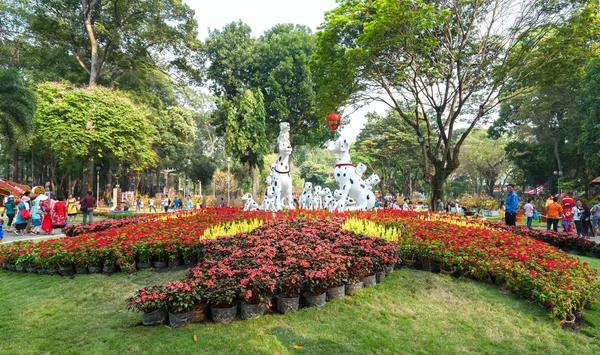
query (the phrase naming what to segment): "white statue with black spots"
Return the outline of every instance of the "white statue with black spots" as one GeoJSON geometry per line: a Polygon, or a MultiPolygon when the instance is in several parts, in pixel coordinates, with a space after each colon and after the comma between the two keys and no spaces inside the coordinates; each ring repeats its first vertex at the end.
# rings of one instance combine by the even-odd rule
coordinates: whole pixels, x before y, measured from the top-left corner
{"type": "Polygon", "coordinates": [[[375,197],[373,193],[364,183],[356,172],[350,156],[350,141],[340,136],[336,141],[330,143],[327,148],[329,152],[337,155],[338,159],[334,172],[334,177],[340,188],[341,192],[341,197],[336,203],[335,209],[341,212],[348,210],[370,210],[374,208],[375,202],[375,197]],[[356,204],[355,206],[347,207],[348,198],[352,198],[356,204]]]}
{"type": "Polygon", "coordinates": [[[289,138],[289,124],[280,124],[281,129],[276,150],[278,154],[278,158],[273,173],[273,180],[272,185],[275,191],[275,205],[277,211],[284,209],[294,209],[294,206],[292,194],[292,178],[290,172],[290,156],[293,150],[289,138]]]}
{"type": "Polygon", "coordinates": [[[245,201],[244,207],[244,211],[254,211],[258,209],[259,207],[258,203],[254,201],[254,200],[251,193],[246,193],[242,198],[243,201],[245,201]]]}
{"type": "Polygon", "coordinates": [[[378,175],[376,174],[372,174],[366,181],[365,179],[365,184],[368,188],[372,190],[374,186],[378,184],[381,181],[378,175]]]}
{"type": "Polygon", "coordinates": [[[321,209],[323,204],[322,199],[323,194],[321,186],[317,185],[314,189],[313,196],[311,201],[310,208],[312,210],[317,210],[321,209]]]}
{"type": "Polygon", "coordinates": [[[305,182],[302,193],[299,198],[299,207],[303,209],[307,209],[309,208],[312,201],[312,188],[313,186],[311,182],[305,182]]]}

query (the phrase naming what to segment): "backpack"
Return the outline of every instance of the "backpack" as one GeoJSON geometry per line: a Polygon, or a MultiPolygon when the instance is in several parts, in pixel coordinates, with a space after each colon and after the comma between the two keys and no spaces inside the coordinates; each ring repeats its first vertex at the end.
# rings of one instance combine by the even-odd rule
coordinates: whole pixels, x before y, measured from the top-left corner
{"type": "Polygon", "coordinates": [[[21,219],[27,220],[31,218],[31,214],[30,213],[27,209],[23,209],[21,212],[21,219]]]}

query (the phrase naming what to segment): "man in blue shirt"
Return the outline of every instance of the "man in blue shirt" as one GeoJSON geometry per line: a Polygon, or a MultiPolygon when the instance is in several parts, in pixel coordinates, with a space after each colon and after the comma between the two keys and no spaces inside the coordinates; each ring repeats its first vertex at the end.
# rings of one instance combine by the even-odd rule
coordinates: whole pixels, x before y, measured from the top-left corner
{"type": "Polygon", "coordinates": [[[517,195],[514,191],[514,185],[510,184],[507,187],[507,191],[508,193],[506,198],[505,211],[505,222],[507,226],[512,226],[516,225],[516,217],[518,210],[518,203],[519,199],[517,195]]]}

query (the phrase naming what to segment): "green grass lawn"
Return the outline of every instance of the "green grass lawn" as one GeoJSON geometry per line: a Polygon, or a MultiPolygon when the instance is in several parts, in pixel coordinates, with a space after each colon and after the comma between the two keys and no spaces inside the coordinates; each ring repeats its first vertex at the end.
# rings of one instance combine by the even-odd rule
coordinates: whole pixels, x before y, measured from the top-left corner
{"type": "MultiPolygon", "coordinates": [[[[142,328],[139,315],[124,310],[124,299],[140,287],[183,278],[184,271],[165,273],[140,272],[132,275],[118,274],[109,277],[101,275],[80,276],[73,279],[0,271],[0,354],[48,353],[53,354],[224,353],[248,353],[281,354],[305,352],[326,354],[403,353],[437,353],[442,354],[465,353],[549,353],[600,354],[600,303],[596,302],[592,311],[587,311],[586,320],[594,325],[579,332],[563,331],[557,321],[551,319],[548,311],[519,297],[504,294],[498,286],[403,268],[395,272],[376,287],[364,290],[355,296],[333,301],[319,309],[306,309],[294,314],[265,316],[259,319],[235,322],[227,325],[201,324],[175,329],[164,326],[142,328]],[[304,349],[293,349],[298,344],[304,349]]],[[[600,260],[585,258],[593,266],[600,267],[600,260]]]]}

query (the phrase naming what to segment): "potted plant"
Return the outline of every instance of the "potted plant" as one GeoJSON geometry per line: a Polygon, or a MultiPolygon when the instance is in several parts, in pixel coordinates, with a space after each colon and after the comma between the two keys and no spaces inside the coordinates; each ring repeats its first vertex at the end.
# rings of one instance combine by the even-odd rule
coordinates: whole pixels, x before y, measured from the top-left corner
{"type": "Polygon", "coordinates": [[[150,326],[159,325],[165,323],[167,316],[167,311],[164,303],[168,297],[163,286],[154,286],[152,287],[139,289],[136,295],[126,300],[128,309],[130,310],[139,312],[142,318],[143,325],[150,326]]]}
{"type": "Polygon", "coordinates": [[[318,307],[323,306],[326,302],[326,291],[329,285],[329,281],[328,268],[336,268],[336,265],[332,263],[316,263],[317,270],[305,270],[304,277],[305,285],[307,290],[304,294],[305,303],[307,307],[318,307]]]}
{"type": "Polygon", "coordinates": [[[216,323],[226,323],[235,320],[237,312],[237,306],[236,302],[239,298],[240,288],[240,284],[235,276],[220,275],[218,278],[210,279],[205,282],[206,287],[204,295],[206,302],[211,308],[212,320],[216,323]]]}
{"type": "Polygon", "coordinates": [[[194,316],[194,308],[197,297],[197,290],[194,280],[188,280],[186,281],[168,282],[165,287],[167,308],[169,315],[169,322],[172,327],[180,327],[193,322],[194,316]]]}
{"type": "Polygon", "coordinates": [[[147,269],[151,267],[151,261],[152,253],[150,248],[143,242],[139,242],[134,244],[133,249],[133,256],[136,261],[136,269],[147,269]]]}
{"type": "Polygon", "coordinates": [[[351,295],[355,294],[358,290],[362,289],[363,285],[363,280],[371,274],[372,266],[372,262],[370,257],[366,257],[352,256],[347,264],[348,276],[348,282],[346,285],[346,294],[351,295]]]}
{"type": "Polygon", "coordinates": [[[273,293],[275,286],[275,281],[271,274],[272,274],[272,265],[266,265],[259,268],[250,269],[246,271],[246,275],[241,279],[240,283],[244,299],[241,305],[241,319],[247,319],[256,318],[264,315],[267,308],[270,304],[269,294],[273,293]]]}
{"type": "Polygon", "coordinates": [[[280,268],[279,272],[279,276],[277,280],[277,287],[281,293],[277,297],[277,308],[279,312],[284,313],[295,312],[299,310],[299,298],[302,287],[302,281],[303,281],[298,268],[291,265],[286,266],[288,267],[280,268]]]}
{"type": "Polygon", "coordinates": [[[330,300],[338,298],[343,298],[345,295],[345,286],[343,281],[348,279],[348,273],[346,268],[346,264],[348,257],[338,256],[332,264],[333,268],[328,269],[327,284],[326,292],[327,300],[330,300]]]}

